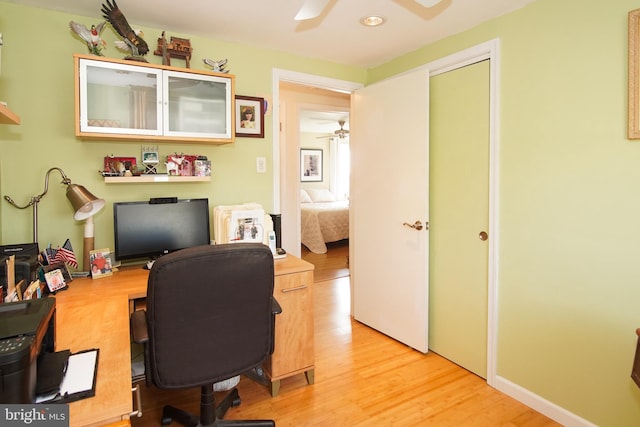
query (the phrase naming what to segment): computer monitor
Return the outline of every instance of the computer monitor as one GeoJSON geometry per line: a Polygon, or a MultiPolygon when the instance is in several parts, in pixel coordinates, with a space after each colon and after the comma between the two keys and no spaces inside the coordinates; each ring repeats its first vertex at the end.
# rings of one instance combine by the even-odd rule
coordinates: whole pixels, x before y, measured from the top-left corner
{"type": "Polygon", "coordinates": [[[113,204],[115,249],[115,260],[154,259],[165,254],[189,247],[210,244],[210,228],[208,198],[193,199],[161,198],[147,201],[119,202],[113,204]]]}

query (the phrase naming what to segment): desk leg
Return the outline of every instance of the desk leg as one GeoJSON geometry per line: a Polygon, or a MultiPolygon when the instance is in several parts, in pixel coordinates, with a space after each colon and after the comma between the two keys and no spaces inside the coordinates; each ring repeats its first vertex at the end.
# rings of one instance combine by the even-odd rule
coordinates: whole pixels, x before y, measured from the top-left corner
{"type": "Polygon", "coordinates": [[[270,386],[272,398],[278,395],[279,393],[281,381],[279,380],[275,380],[277,381],[271,381],[271,386],[270,386]]]}
{"type": "Polygon", "coordinates": [[[311,369],[307,371],[305,371],[305,375],[307,380],[307,383],[310,385],[314,384],[315,378],[315,369],[311,369]]]}

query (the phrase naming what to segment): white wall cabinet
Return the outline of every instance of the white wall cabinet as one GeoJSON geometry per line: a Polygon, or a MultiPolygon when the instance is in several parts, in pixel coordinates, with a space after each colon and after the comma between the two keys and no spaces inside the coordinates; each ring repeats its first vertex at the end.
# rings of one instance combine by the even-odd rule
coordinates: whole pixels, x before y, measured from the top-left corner
{"type": "Polygon", "coordinates": [[[198,142],[214,144],[224,144],[233,142],[235,138],[234,104],[235,100],[235,76],[226,74],[180,68],[77,54],[74,58],[76,82],[76,136],[83,138],[104,139],[150,140],[173,142],[198,142]]]}

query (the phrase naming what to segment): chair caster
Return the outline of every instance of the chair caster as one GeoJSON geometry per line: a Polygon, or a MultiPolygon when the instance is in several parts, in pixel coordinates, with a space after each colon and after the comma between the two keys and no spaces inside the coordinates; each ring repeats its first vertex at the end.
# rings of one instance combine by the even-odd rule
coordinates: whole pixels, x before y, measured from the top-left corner
{"type": "Polygon", "coordinates": [[[241,399],[239,396],[232,401],[232,407],[238,407],[241,403],[241,399]]]}

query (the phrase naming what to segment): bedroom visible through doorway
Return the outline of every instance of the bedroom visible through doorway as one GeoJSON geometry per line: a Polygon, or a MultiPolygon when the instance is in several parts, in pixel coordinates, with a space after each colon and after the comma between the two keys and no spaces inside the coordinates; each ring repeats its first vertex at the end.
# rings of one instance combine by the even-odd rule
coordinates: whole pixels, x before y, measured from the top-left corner
{"type": "Polygon", "coordinates": [[[318,161],[319,175],[318,179],[300,176],[301,252],[302,258],[314,264],[316,268],[314,272],[315,281],[322,281],[348,276],[349,196],[350,157],[349,142],[349,113],[340,111],[322,111],[316,108],[300,110],[300,127],[301,171],[305,171],[302,153],[310,153],[318,155],[312,159],[318,161]]]}
{"type": "Polygon", "coordinates": [[[348,276],[349,198],[350,159],[349,138],[349,112],[316,104],[303,106],[299,112],[300,178],[301,256],[315,264],[316,281],[326,280],[348,276]],[[305,173],[311,169],[315,172],[315,176],[305,173]]]}

